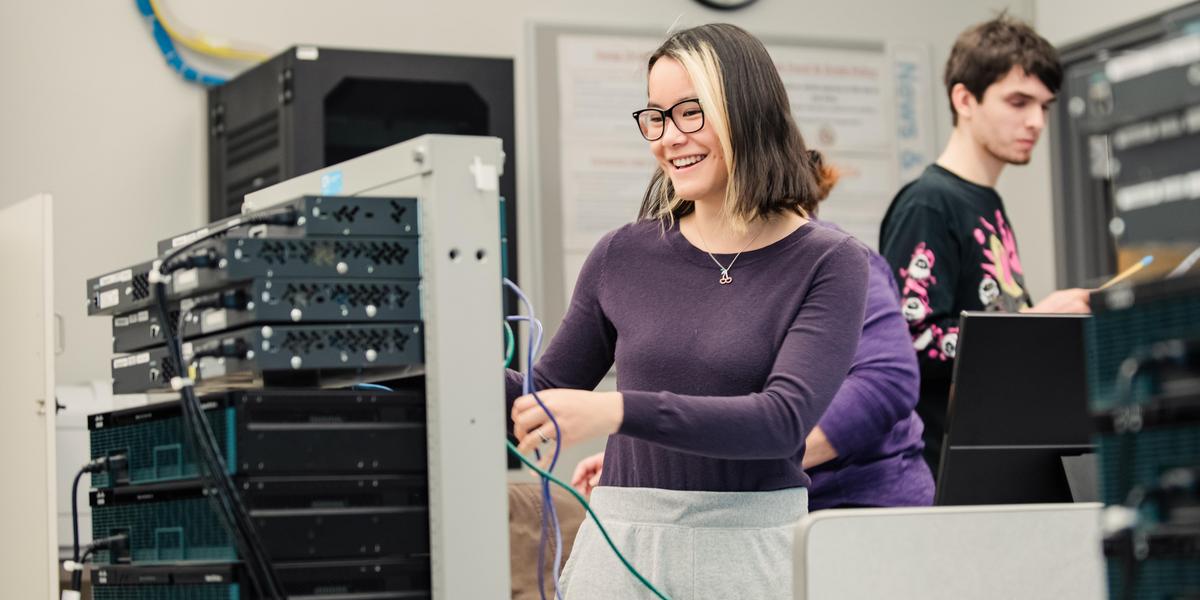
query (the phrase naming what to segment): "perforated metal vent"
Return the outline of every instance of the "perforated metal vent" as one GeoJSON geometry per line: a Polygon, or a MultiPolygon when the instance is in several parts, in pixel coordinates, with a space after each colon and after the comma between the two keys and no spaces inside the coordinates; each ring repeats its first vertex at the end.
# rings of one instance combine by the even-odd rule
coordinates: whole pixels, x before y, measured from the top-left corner
{"type": "Polygon", "coordinates": [[[395,353],[403,352],[411,337],[411,329],[397,327],[384,329],[342,329],[319,332],[289,331],[280,343],[281,347],[295,354],[303,354],[328,348],[353,353],[360,353],[369,350],[374,350],[378,352],[395,353]]]}
{"type": "Polygon", "coordinates": [[[283,264],[290,261],[297,261],[304,264],[333,264],[336,260],[366,258],[376,265],[403,265],[411,250],[407,245],[397,242],[363,241],[272,240],[263,243],[258,254],[259,258],[268,264],[283,264]]]}
{"type": "Polygon", "coordinates": [[[369,305],[380,307],[386,306],[400,308],[405,306],[412,294],[406,286],[391,284],[336,284],[297,282],[287,284],[281,296],[285,302],[299,306],[304,306],[329,302],[352,307],[359,307],[369,305]]]}

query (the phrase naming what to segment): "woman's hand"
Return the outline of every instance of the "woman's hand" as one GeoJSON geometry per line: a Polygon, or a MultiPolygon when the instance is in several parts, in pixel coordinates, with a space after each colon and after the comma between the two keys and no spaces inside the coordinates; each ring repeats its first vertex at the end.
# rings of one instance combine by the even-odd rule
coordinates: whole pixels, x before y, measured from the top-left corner
{"type": "Polygon", "coordinates": [[[806,439],[806,450],[802,460],[802,469],[807,470],[811,468],[828,462],[838,457],[838,453],[829,441],[823,430],[818,425],[812,429],[806,439]]]}
{"type": "Polygon", "coordinates": [[[580,461],[575,469],[574,473],[571,480],[571,485],[587,499],[590,499],[590,493],[598,484],[603,468],[603,463],[604,453],[602,452],[588,457],[580,461]]]}
{"type": "MultiPolygon", "coordinates": [[[[617,432],[623,420],[623,396],[618,392],[593,392],[565,389],[551,389],[537,392],[538,396],[557,421],[563,447],[568,447],[582,441],[612,434],[617,432]]],[[[556,434],[554,425],[531,394],[516,398],[511,414],[514,424],[514,435],[518,440],[518,451],[526,454],[543,443],[554,441],[556,434]]]]}

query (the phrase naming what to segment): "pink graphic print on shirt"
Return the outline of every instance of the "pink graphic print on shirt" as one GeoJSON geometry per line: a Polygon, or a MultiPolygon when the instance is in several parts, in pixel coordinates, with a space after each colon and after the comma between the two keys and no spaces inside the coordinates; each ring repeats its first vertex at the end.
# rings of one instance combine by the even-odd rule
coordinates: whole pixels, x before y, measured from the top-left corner
{"type": "MultiPolygon", "coordinates": [[[[1016,299],[1024,296],[1024,290],[1015,276],[1023,276],[1023,269],[1017,251],[1015,237],[1005,220],[1001,211],[995,210],[996,226],[994,226],[981,216],[979,220],[981,226],[974,229],[973,233],[976,240],[983,248],[983,253],[989,262],[982,263],[981,268],[986,274],[980,289],[981,300],[987,299],[992,300],[996,299],[991,290],[986,290],[988,275],[999,287],[1000,291],[1012,298],[1016,299]]],[[[991,302],[984,302],[985,306],[991,302]]]]}
{"type": "Polygon", "coordinates": [[[929,285],[936,284],[936,279],[932,275],[932,269],[936,259],[932,250],[927,248],[925,243],[921,242],[916,246],[907,269],[901,268],[899,273],[905,280],[903,295],[907,296],[910,291],[915,291],[920,295],[927,298],[929,285]]]}
{"type": "Polygon", "coordinates": [[[913,336],[913,347],[919,352],[926,352],[930,358],[944,361],[952,359],[956,352],[958,328],[952,327],[944,330],[935,324],[930,324],[926,327],[920,327],[931,313],[929,289],[938,282],[931,272],[937,259],[933,251],[922,241],[915,248],[907,268],[898,270],[904,281],[902,293],[902,313],[909,325],[913,336]]]}
{"type": "Polygon", "coordinates": [[[937,347],[929,350],[929,354],[930,358],[946,361],[952,359],[956,356],[959,327],[951,327],[942,332],[938,337],[937,347]]]}

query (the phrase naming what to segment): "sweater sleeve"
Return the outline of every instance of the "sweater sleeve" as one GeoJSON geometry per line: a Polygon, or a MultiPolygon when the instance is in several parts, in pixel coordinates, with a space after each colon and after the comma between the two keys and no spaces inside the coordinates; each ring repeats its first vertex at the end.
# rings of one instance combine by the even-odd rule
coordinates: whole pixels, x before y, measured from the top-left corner
{"type": "Polygon", "coordinates": [[[784,337],[762,391],[738,396],[693,396],[660,391],[623,391],[625,411],[620,433],[683,452],[723,459],[765,459],[794,457],[803,446],[805,438],[827,407],[844,379],[858,343],[865,302],[868,250],[852,238],[846,238],[826,252],[815,267],[810,286],[784,337]]]}
{"type": "Polygon", "coordinates": [[[956,297],[962,270],[960,244],[952,232],[948,215],[926,203],[914,202],[896,210],[881,238],[881,252],[888,262],[900,288],[901,312],[908,324],[913,348],[917,351],[923,374],[934,363],[944,364],[953,359],[956,350],[959,315],[956,310],[956,297]]]}
{"type": "Polygon", "coordinates": [[[860,341],[848,375],[819,423],[840,459],[851,458],[862,452],[878,447],[882,439],[902,420],[908,418],[916,405],[919,393],[919,376],[916,357],[912,351],[906,324],[898,306],[899,298],[887,262],[879,255],[871,254],[866,312],[860,341]]]}
{"type": "MultiPolygon", "coordinates": [[[[599,384],[613,363],[616,340],[616,330],[604,313],[600,299],[600,289],[603,284],[605,259],[608,248],[617,232],[611,232],[597,243],[581,268],[567,311],[556,334],[534,367],[534,383],[537,390],[558,388],[592,390],[599,384]]],[[[509,406],[522,392],[523,374],[510,368],[506,373],[506,394],[509,406]]]]}

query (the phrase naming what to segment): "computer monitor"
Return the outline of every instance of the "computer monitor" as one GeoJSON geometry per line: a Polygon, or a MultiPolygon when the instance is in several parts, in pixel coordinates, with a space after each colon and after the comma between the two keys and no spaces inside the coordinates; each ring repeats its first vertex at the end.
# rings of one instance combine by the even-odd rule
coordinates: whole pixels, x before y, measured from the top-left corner
{"type": "Polygon", "coordinates": [[[1034,503],[1096,500],[1092,436],[1093,428],[1087,407],[1084,330],[1088,315],[1061,315],[964,312],[961,319],[935,503],[941,505],[1034,503]],[[1068,469],[1072,470],[1073,483],[1068,480],[1068,469]]]}

